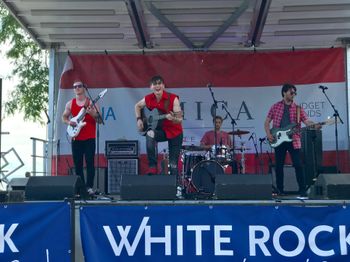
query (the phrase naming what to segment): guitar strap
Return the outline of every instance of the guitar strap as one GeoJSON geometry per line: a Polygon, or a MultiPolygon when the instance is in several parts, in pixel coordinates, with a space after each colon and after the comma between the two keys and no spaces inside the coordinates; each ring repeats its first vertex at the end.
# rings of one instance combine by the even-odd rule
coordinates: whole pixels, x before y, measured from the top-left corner
{"type": "Polygon", "coordinates": [[[168,94],[167,99],[167,101],[166,99],[164,103],[164,107],[165,109],[167,114],[169,111],[170,97],[170,93],[166,93],[168,94]]]}
{"type": "Polygon", "coordinates": [[[297,105],[296,110],[296,115],[297,119],[295,120],[297,120],[297,124],[300,124],[300,115],[301,109],[300,105],[297,105]]]}

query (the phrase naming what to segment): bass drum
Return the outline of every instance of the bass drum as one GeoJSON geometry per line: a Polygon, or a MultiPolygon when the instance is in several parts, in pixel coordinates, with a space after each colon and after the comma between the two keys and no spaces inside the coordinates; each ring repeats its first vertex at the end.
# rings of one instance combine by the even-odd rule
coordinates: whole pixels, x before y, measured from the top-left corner
{"type": "Polygon", "coordinates": [[[215,181],[216,175],[220,174],[224,174],[224,168],[217,162],[213,160],[206,160],[199,162],[193,169],[192,175],[191,177],[191,181],[197,192],[202,193],[211,194],[211,196],[214,192],[215,188],[215,181]]]}

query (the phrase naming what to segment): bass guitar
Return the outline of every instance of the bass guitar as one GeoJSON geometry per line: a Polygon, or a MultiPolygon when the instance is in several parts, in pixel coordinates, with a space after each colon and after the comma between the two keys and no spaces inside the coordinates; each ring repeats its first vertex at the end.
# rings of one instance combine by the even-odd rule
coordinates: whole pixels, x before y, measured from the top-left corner
{"type": "Polygon", "coordinates": [[[156,110],[158,109],[150,110],[146,107],[141,110],[141,116],[143,124],[143,130],[139,131],[140,134],[144,136],[146,135],[147,131],[152,130],[154,130],[160,127],[161,127],[162,121],[162,120],[166,119],[166,114],[160,114],[158,110],[156,110]]]}
{"type": "MultiPolygon", "coordinates": [[[[87,106],[85,106],[79,111],[78,115],[70,119],[71,122],[75,122],[77,124],[74,127],[70,125],[67,126],[67,134],[72,138],[77,137],[80,132],[82,128],[86,125],[86,121],[85,123],[84,120],[86,114],[86,110],[87,106]]],[[[107,91],[107,89],[106,89],[99,93],[99,94],[96,99],[95,98],[89,106],[91,107],[94,106],[97,101],[104,96],[107,91]]]]}
{"type": "MultiPolygon", "coordinates": [[[[280,145],[284,142],[292,142],[292,135],[295,133],[300,132],[300,128],[297,128],[297,124],[293,123],[283,128],[273,128],[269,130],[274,138],[274,142],[269,142],[271,147],[274,148],[278,147],[280,145]]],[[[335,119],[334,118],[330,118],[325,121],[314,124],[310,126],[304,127],[301,129],[308,129],[312,128],[317,125],[330,125],[335,123],[335,119]]]]}

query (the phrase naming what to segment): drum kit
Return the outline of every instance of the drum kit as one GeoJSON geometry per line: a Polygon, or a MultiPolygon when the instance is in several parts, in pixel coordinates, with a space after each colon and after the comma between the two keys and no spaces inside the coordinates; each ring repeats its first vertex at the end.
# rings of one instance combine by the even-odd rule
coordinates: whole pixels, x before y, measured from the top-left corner
{"type": "MultiPolygon", "coordinates": [[[[192,145],[183,145],[182,148],[181,158],[182,166],[181,179],[180,179],[183,192],[185,197],[201,197],[208,198],[213,195],[215,188],[215,176],[219,174],[224,174],[226,169],[230,166],[238,165],[240,173],[245,174],[245,151],[249,150],[249,148],[245,147],[244,142],[241,142],[239,147],[228,148],[224,145],[212,146],[208,151],[207,147],[192,145]],[[240,152],[236,155],[235,151],[240,152]]],[[[249,134],[249,131],[238,130],[233,132],[228,132],[228,134],[241,137],[241,135],[249,134]]],[[[233,167],[232,171],[234,171],[233,167]]]]}

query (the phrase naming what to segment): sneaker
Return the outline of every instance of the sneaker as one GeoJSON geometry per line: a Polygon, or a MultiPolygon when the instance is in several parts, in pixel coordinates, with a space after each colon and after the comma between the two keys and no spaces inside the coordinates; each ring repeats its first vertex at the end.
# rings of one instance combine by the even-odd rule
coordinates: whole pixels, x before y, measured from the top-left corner
{"type": "Polygon", "coordinates": [[[90,196],[94,195],[95,193],[93,189],[92,188],[88,188],[87,191],[87,192],[89,195],[90,196]]]}

